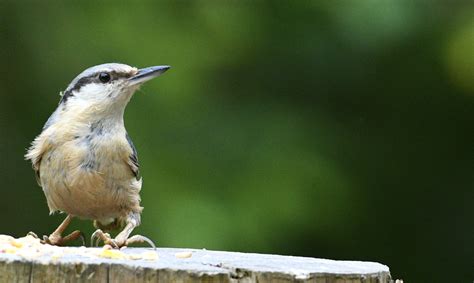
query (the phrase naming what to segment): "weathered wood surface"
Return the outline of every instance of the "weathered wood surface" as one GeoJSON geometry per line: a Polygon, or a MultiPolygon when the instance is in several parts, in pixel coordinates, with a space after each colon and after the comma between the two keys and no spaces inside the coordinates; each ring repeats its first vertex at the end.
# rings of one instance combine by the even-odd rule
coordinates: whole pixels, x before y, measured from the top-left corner
{"type": "MultiPolygon", "coordinates": [[[[87,255],[84,251],[92,251],[99,255],[101,248],[81,248],[67,247],[62,249],[59,257],[57,248],[54,254],[40,254],[33,257],[5,252],[0,254],[0,282],[341,282],[392,282],[388,267],[378,263],[354,261],[339,261],[311,258],[274,255],[183,249],[160,248],[156,250],[158,257],[138,260],[128,259],[107,258],[87,255]]],[[[128,248],[123,250],[125,255],[142,254],[146,251],[149,256],[151,249],[137,248],[128,248]]]]}

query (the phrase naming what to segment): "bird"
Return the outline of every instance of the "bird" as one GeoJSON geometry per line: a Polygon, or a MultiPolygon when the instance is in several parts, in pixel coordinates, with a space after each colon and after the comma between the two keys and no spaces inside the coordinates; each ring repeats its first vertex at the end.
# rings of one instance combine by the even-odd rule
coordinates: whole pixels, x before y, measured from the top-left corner
{"type": "Polygon", "coordinates": [[[56,109],[45,123],[40,134],[32,142],[25,155],[25,159],[31,161],[38,184],[42,187],[50,213],[60,212],[67,215],[63,222],[48,236],[43,236],[42,243],[54,245],[61,245],[80,238],[84,241],[83,233],[77,230],[63,237],[64,232],[74,218],[93,220],[93,224],[96,229],[91,238],[91,242],[97,245],[100,241],[115,248],[120,248],[135,243],[147,243],[154,247],[153,241],[142,235],[129,236],[141,221],[140,191],[142,186],[142,179],[140,175],[137,151],[124,126],[124,111],[134,93],[144,83],[159,76],[171,68],[167,65],[154,66],[139,69],[122,63],[105,63],[88,68],[75,77],[65,90],[60,93],[61,98],[56,109]],[[121,230],[113,239],[108,232],[114,230],[121,230]]]}

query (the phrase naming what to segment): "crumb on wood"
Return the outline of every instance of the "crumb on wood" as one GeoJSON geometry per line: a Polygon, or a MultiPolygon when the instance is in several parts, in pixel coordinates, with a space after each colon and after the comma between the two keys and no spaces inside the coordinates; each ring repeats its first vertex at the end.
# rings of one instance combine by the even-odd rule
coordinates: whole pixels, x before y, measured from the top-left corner
{"type": "Polygon", "coordinates": [[[103,258],[123,260],[158,260],[158,255],[156,251],[149,251],[133,253],[125,253],[120,250],[111,249],[111,247],[107,245],[102,248],[103,249],[81,247],[72,249],[68,248],[55,246],[47,244],[42,244],[39,239],[29,235],[18,239],[8,235],[0,235],[0,253],[4,253],[17,255],[25,259],[35,259],[41,257],[48,257],[56,261],[66,254],[73,254],[85,257],[94,258],[103,258]]]}

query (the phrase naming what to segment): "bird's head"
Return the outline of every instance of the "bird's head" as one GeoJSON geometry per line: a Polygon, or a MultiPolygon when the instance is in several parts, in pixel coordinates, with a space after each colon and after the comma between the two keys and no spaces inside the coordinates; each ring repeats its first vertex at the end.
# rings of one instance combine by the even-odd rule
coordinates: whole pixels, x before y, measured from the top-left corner
{"type": "Polygon", "coordinates": [[[67,88],[62,94],[60,105],[68,111],[74,111],[81,112],[86,111],[98,115],[107,115],[117,112],[122,112],[133,94],[141,84],[160,75],[169,69],[169,66],[156,66],[140,69],[123,64],[115,63],[108,63],[95,66],[87,69],[74,78],[67,88]]]}

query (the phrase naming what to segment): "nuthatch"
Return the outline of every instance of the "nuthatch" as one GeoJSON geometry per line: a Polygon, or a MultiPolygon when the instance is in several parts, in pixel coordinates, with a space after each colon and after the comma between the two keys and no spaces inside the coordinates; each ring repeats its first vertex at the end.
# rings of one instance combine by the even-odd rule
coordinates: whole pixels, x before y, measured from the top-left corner
{"type": "Polygon", "coordinates": [[[79,238],[83,234],[77,230],[64,237],[61,235],[74,217],[94,220],[94,225],[97,229],[92,236],[91,242],[102,240],[105,243],[117,248],[138,242],[147,242],[154,247],[150,239],[140,235],[130,236],[133,229],[140,224],[141,215],[140,197],[139,193],[142,186],[136,149],[126,131],[123,118],[125,108],[134,93],[143,83],[160,75],[170,68],[169,66],[157,66],[139,69],[124,64],[111,63],[94,66],[85,70],[74,79],[63,93],[58,107],[46,122],[40,135],[35,138],[25,157],[32,162],[38,183],[42,187],[51,214],[57,211],[66,213],[67,217],[50,236],[44,236],[43,243],[62,245],[67,241],[79,238]],[[124,229],[113,239],[101,230],[120,229],[124,229]]]}

